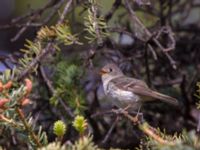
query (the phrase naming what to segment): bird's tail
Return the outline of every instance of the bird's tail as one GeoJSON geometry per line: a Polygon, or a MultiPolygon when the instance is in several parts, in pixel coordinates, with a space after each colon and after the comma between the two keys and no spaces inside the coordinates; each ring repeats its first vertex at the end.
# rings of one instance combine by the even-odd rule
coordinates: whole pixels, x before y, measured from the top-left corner
{"type": "Polygon", "coordinates": [[[169,103],[173,105],[178,106],[179,102],[178,104],[178,100],[172,97],[168,96],[164,94],[159,93],[155,91],[153,91],[153,93],[154,97],[162,101],[169,103]]]}

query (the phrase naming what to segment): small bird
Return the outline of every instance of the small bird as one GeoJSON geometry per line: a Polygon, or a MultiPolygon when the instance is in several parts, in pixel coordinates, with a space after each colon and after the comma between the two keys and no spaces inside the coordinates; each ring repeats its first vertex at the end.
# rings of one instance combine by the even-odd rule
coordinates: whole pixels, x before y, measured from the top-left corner
{"type": "Polygon", "coordinates": [[[103,84],[103,88],[106,95],[107,96],[112,99],[112,101],[116,106],[120,108],[124,108],[128,107],[133,110],[137,110],[140,109],[142,103],[144,102],[151,101],[157,99],[171,104],[176,106],[178,105],[178,101],[174,98],[158,92],[151,90],[148,86],[144,81],[129,77],[125,76],[121,70],[115,64],[111,63],[112,64],[108,64],[102,68],[100,72],[103,84]]]}

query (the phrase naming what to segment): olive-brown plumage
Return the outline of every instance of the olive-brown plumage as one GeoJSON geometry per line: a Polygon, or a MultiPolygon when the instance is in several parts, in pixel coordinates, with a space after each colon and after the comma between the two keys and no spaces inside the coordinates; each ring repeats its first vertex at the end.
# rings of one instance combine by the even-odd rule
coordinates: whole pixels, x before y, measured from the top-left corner
{"type": "Polygon", "coordinates": [[[177,99],[155,91],[150,89],[144,81],[133,78],[128,77],[124,75],[120,69],[114,64],[108,64],[101,69],[101,74],[103,85],[104,91],[106,95],[113,99],[113,103],[118,106],[118,107],[123,108],[129,105],[134,109],[138,109],[141,105],[141,103],[158,99],[165,102],[175,105],[179,105],[177,99]]]}

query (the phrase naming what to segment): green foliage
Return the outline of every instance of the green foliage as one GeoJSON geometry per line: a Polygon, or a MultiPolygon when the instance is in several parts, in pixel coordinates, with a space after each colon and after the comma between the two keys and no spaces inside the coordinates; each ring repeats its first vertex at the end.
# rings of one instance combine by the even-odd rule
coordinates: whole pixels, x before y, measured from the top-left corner
{"type": "Polygon", "coordinates": [[[39,150],[67,150],[66,146],[65,145],[61,145],[61,143],[59,142],[55,142],[51,143],[44,147],[40,148],[37,149],[39,150]]]}
{"type": "MultiPolygon", "coordinates": [[[[67,144],[61,145],[61,143],[57,142],[55,142],[51,143],[44,147],[37,149],[40,150],[105,150],[102,148],[100,148],[96,145],[95,144],[92,140],[93,140],[93,137],[89,135],[85,136],[84,136],[80,138],[73,144],[67,144]]],[[[121,149],[116,149],[112,148],[109,150],[119,150],[121,149]]]]}
{"type": "Polygon", "coordinates": [[[53,130],[54,134],[58,136],[59,137],[65,136],[64,135],[66,132],[66,126],[64,122],[60,120],[59,120],[55,122],[53,128],[53,130]]]}
{"type": "Polygon", "coordinates": [[[100,150],[92,141],[92,136],[85,136],[81,138],[75,142],[75,144],[62,145],[58,142],[54,142],[49,144],[46,146],[42,148],[37,149],[40,150],[100,150]]]}
{"type": "Polygon", "coordinates": [[[79,139],[79,140],[75,142],[75,144],[71,146],[72,147],[68,149],[71,150],[100,150],[92,141],[92,136],[85,136],[79,139]]]}
{"type": "Polygon", "coordinates": [[[81,44],[78,40],[77,36],[72,34],[69,26],[67,23],[62,23],[64,24],[59,24],[49,27],[45,26],[40,29],[37,34],[37,38],[41,41],[43,41],[47,42],[51,40],[51,39],[55,39],[56,43],[54,44],[62,44],[66,45],[77,44],[81,44]]]}
{"type": "MultiPolygon", "coordinates": [[[[194,95],[200,100],[200,87],[200,82],[196,82],[198,83],[196,85],[198,89],[197,90],[195,94],[194,95]]],[[[200,102],[199,100],[199,102],[197,102],[197,108],[200,109],[200,102]]]]}
{"type": "Polygon", "coordinates": [[[89,0],[90,6],[90,8],[88,8],[88,14],[85,18],[85,29],[90,35],[91,36],[86,36],[86,40],[87,38],[89,41],[89,43],[91,43],[95,41],[97,41],[98,44],[102,44],[103,40],[103,38],[105,38],[109,35],[107,31],[106,31],[108,27],[103,17],[98,14],[98,8],[99,6],[96,0],[89,0]]]}
{"type": "Polygon", "coordinates": [[[73,122],[73,125],[77,131],[81,134],[83,134],[87,127],[87,122],[83,116],[78,116],[80,115],[76,116],[73,122]]]}
{"type": "Polygon", "coordinates": [[[66,24],[58,24],[54,26],[52,26],[49,28],[46,26],[42,27],[39,31],[38,30],[37,37],[34,42],[30,41],[31,40],[26,40],[26,44],[24,46],[25,48],[20,50],[24,53],[24,56],[23,57],[19,59],[19,66],[17,69],[17,73],[20,73],[24,71],[25,69],[29,68],[31,63],[35,61],[36,61],[35,65],[32,66],[29,73],[33,73],[33,72],[37,73],[38,62],[37,57],[38,57],[45,54],[45,51],[49,51],[50,50],[45,48],[47,42],[52,42],[54,39],[54,43],[53,46],[56,50],[60,50],[61,49],[57,46],[60,44],[68,45],[75,44],[81,44],[78,40],[76,36],[71,34],[70,27],[66,24]]]}
{"type": "Polygon", "coordinates": [[[176,135],[176,134],[172,136],[166,135],[165,133],[161,133],[159,130],[159,134],[160,134],[162,138],[169,140],[169,141],[164,144],[165,143],[161,143],[154,139],[149,137],[148,136],[144,142],[143,140],[143,142],[138,149],[139,150],[173,150],[195,150],[200,149],[200,143],[199,138],[195,133],[195,131],[191,131],[189,132],[183,131],[183,133],[179,136],[176,135]]]}
{"type": "Polygon", "coordinates": [[[57,70],[58,73],[63,75],[62,77],[58,79],[59,81],[58,80],[57,85],[61,87],[64,86],[66,87],[64,88],[68,88],[76,84],[77,80],[78,77],[79,79],[79,73],[81,73],[78,66],[77,66],[73,64],[66,66],[68,65],[64,62],[60,62],[57,66],[58,67],[57,70]],[[64,82],[66,84],[60,84],[64,82]],[[66,69],[63,69],[64,68],[66,69]]]}
{"type": "MultiPolygon", "coordinates": [[[[39,55],[43,49],[43,44],[41,42],[37,41],[38,42],[33,42],[29,40],[26,40],[26,44],[23,46],[26,48],[22,49],[21,50],[22,53],[23,51],[24,55],[22,58],[20,58],[18,62],[19,62],[19,65],[17,69],[17,73],[19,73],[26,69],[28,66],[29,68],[29,64],[33,61],[35,57],[39,55]]],[[[30,73],[32,72],[36,72],[37,70],[38,65],[37,67],[37,65],[32,68],[30,73]]]]}
{"type": "MultiPolygon", "coordinates": [[[[48,138],[46,132],[42,130],[42,128],[40,125],[39,127],[35,125],[34,121],[32,121],[32,118],[29,118],[28,123],[30,130],[32,130],[33,133],[33,131],[37,131],[37,130],[39,131],[35,134],[38,139],[38,140],[41,144],[42,145],[47,145],[48,143],[48,138]]],[[[31,144],[31,146],[35,147],[33,148],[37,147],[39,146],[35,143],[34,138],[29,135],[28,136],[28,139],[31,144]]],[[[24,131],[21,132],[24,134],[24,131]]]]}
{"type": "MultiPolygon", "coordinates": [[[[15,112],[15,108],[19,106],[21,102],[21,99],[25,96],[26,92],[26,88],[24,84],[20,84],[22,85],[18,85],[17,88],[10,87],[9,89],[3,89],[0,93],[0,97],[2,102],[2,99],[6,99],[10,100],[6,103],[6,109],[2,108],[3,110],[3,112],[1,112],[1,116],[2,115],[5,117],[10,119],[10,121],[5,122],[1,122],[0,126],[1,125],[12,126],[17,126],[22,127],[20,123],[18,125],[15,121],[18,117],[16,113],[15,112]]],[[[15,75],[11,75],[11,71],[10,70],[6,70],[0,77],[0,82],[5,84],[12,79],[10,77],[15,75]]]]}
{"type": "Polygon", "coordinates": [[[14,75],[14,71],[12,72],[8,70],[6,70],[0,77],[0,104],[1,102],[0,109],[0,127],[2,130],[1,132],[3,133],[9,130],[17,131],[18,135],[18,139],[27,143],[29,143],[29,146],[33,148],[39,145],[46,144],[47,144],[47,137],[45,132],[42,132],[42,128],[41,127],[37,127],[38,132],[36,135],[34,132],[36,127],[33,121],[32,122],[32,117],[25,117],[22,108],[28,104],[30,104],[30,100],[28,98],[32,88],[32,84],[31,80],[27,79],[24,79],[25,83],[16,83],[12,80],[14,75]]]}
{"type": "Polygon", "coordinates": [[[70,29],[68,25],[64,24],[60,24],[58,25],[57,25],[53,28],[55,31],[57,38],[55,39],[59,42],[64,44],[65,45],[77,44],[81,44],[80,41],[79,43],[76,35],[72,35],[70,29]]]}
{"type": "Polygon", "coordinates": [[[56,37],[56,34],[54,29],[55,27],[48,28],[50,27],[47,26],[43,26],[45,27],[41,27],[41,28],[37,33],[37,39],[41,40],[39,41],[46,40],[47,40],[47,41],[51,39],[56,37]]]}
{"type": "MultiPolygon", "coordinates": [[[[74,128],[78,131],[81,136],[74,144],[62,144],[58,142],[49,143],[46,147],[40,148],[40,150],[83,150],[81,149],[90,150],[99,150],[98,146],[93,143],[91,135],[83,136],[88,126],[87,120],[83,117],[84,103],[84,96],[81,84],[81,78],[83,74],[82,68],[74,62],[67,61],[64,59],[60,59],[55,65],[53,71],[55,71],[53,75],[53,95],[49,101],[56,106],[58,105],[58,99],[62,99],[69,107],[73,109],[75,115],[77,115],[74,119],[73,124],[74,128]]],[[[0,96],[0,128],[4,127],[0,132],[4,133],[4,128],[7,130],[17,131],[17,140],[22,139],[33,149],[40,146],[38,146],[33,135],[35,135],[41,145],[46,145],[47,143],[47,137],[45,132],[42,132],[42,128],[35,125],[32,117],[25,117],[22,110],[22,103],[27,97],[27,85],[16,81],[13,87],[5,88],[9,82],[15,80],[14,75],[14,71],[6,70],[4,74],[0,78],[1,83],[0,88],[1,91],[0,96]],[[33,132],[37,130],[36,134],[33,132]]],[[[30,73],[37,73],[38,63],[42,61],[43,57],[38,56],[47,56],[55,54],[55,50],[60,50],[60,46],[66,46],[74,44],[81,44],[78,39],[77,35],[71,33],[71,29],[68,23],[63,23],[61,24],[56,24],[50,27],[45,26],[40,29],[37,34],[37,38],[33,41],[27,40],[24,49],[20,50],[24,53],[23,58],[19,58],[19,66],[16,71],[18,75],[28,68],[31,70],[26,72],[30,73]]],[[[164,144],[152,138],[148,137],[145,142],[140,148],[156,150],[173,150],[171,149],[181,150],[186,149],[191,150],[200,149],[200,143],[198,138],[194,131],[190,132],[183,132],[181,136],[173,135],[175,136],[168,136],[164,133],[158,130],[158,135],[167,141],[164,144]]],[[[88,36],[84,36],[89,40],[89,43],[95,42],[100,45],[103,43],[104,39],[109,36],[107,23],[103,16],[100,15],[99,10],[99,5],[98,0],[89,0],[89,6],[87,7],[88,13],[85,19],[85,29],[88,33],[88,36]]],[[[156,23],[158,17],[138,11],[137,15],[142,19],[146,26],[151,26],[156,23]]],[[[58,137],[62,137],[66,132],[66,124],[59,120],[54,123],[53,131],[58,137]]],[[[136,23],[135,33],[144,32],[145,27],[141,26],[143,24],[136,23]]],[[[200,99],[200,81],[197,85],[198,89],[195,96],[200,99]]],[[[73,7],[80,6],[73,3],[75,5],[69,7],[69,12],[73,12],[73,7]]],[[[37,21],[33,18],[30,23],[31,24],[37,21]]],[[[163,13],[166,14],[168,10],[166,8],[163,13]]],[[[128,26],[124,31],[130,31],[128,26]]],[[[200,109],[200,103],[197,103],[198,109],[200,109]]],[[[115,10],[111,10],[114,16],[115,10]]],[[[49,5],[46,9],[50,9],[49,5]]],[[[59,7],[55,11],[59,11],[59,7]]],[[[124,24],[128,25],[128,21],[124,24]]],[[[124,2],[121,3],[124,7],[124,2]]],[[[40,9],[39,14],[42,14],[40,9]]],[[[67,17],[69,15],[64,13],[67,17]]],[[[63,8],[64,5],[60,6],[63,8]]]]}
{"type": "MultiPolygon", "coordinates": [[[[70,144],[62,145],[58,142],[51,143],[45,147],[38,149],[40,150],[44,150],[42,149],[49,150],[63,150],[61,149],[66,150],[96,150],[100,149],[92,142],[92,136],[88,135],[86,136],[81,136],[74,144],[70,144]]],[[[87,127],[87,123],[86,119],[82,116],[78,116],[80,115],[76,116],[73,122],[73,125],[78,132],[83,135],[83,133],[86,129],[87,127]]],[[[54,123],[54,133],[58,136],[63,136],[65,132],[65,124],[61,121],[59,120],[54,123]]]]}
{"type": "Polygon", "coordinates": [[[54,84],[56,89],[54,95],[51,97],[50,102],[55,105],[59,104],[58,103],[58,98],[60,98],[66,101],[70,107],[71,108],[74,110],[75,114],[79,114],[83,112],[84,108],[84,97],[82,88],[81,85],[80,87],[81,77],[83,74],[84,73],[81,68],[76,65],[66,61],[62,59],[55,67],[54,84]]]}
{"type": "Polygon", "coordinates": [[[15,67],[13,70],[7,69],[4,71],[2,75],[0,75],[0,81],[3,83],[7,83],[8,81],[13,79],[15,75],[16,69],[15,71],[15,67]]]}

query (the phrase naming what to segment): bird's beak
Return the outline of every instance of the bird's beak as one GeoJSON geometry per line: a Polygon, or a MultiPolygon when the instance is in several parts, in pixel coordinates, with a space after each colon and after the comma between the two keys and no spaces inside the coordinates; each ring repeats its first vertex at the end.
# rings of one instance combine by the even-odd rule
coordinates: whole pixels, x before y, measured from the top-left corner
{"type": "Polygon", "coordinates": [[[103,69],[101,69],[99,73],[101,75],[105,75],[103,74],[109,73],[103,69]]]}

